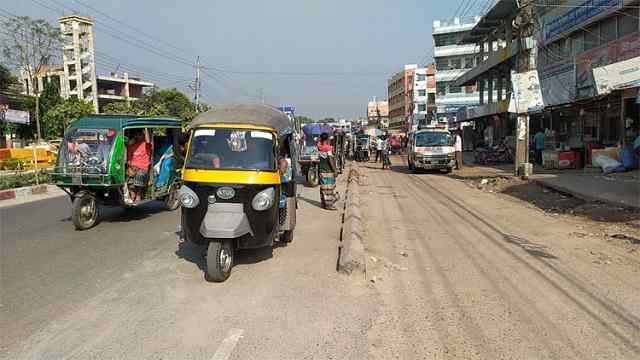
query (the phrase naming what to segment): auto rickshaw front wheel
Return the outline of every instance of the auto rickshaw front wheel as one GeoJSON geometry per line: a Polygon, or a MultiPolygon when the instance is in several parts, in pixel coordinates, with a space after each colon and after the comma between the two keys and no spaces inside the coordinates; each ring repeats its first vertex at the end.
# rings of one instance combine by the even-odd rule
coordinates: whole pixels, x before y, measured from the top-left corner
{"type": "Polygon", "coordinates": [[[72,220],[76,229],[79,230],[86,230],[92,227],[96,224],[98,216],[98,204],[95,197],[91,193],[84,192],[74,198],[72,206],[72,220]]]}
{"type": "Polygon", "coordinates": [[[224,282],[230,275],[233,264],[234,254],[233,244],[231,240],[224,240],[222,241],[210,241],[208,247],[206,261],[207,265],[206,274],[207,281],[220,282],[224,282]]]}

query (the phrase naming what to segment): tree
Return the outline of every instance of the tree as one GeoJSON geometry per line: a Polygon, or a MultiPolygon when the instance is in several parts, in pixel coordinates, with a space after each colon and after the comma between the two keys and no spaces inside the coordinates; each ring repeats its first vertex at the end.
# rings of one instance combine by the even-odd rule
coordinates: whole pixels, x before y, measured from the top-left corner
{"type": "Polygon", "coordinates": [[[49,110],[43,117],[43,121],[47,124],[45,136],[48,139],[60,138],[64,133],[64,131],[68,124],[84,116],[94,113],[94,108],[92,103],[77,99],[71,98],[63,101],[49,110]]]}
{"type": "Polygon", "coordinates": [[[312,123],[315,121],[311,118],[306,116],[295,116],[296,120],[297,120],[302,124],[312,123]]]}
{"type": "Polygon", "coordinates": [[[329,118],[324,118],[318,121],[320,123],[331,123],[335,122],[335,119],[333,118],[327,117],[329,118]]]}
{"type": "Polygon", "coordinates": [[[102,113],[107,114],[130,115],[144,115],[141,108],[134,103],[130,103],[118,101],[119,102],[113,102],[106,105],[104,107],[102,110],[102,113]]]}
{"type": "MultiPolygon", "coordinates": [[[[0,34],[4,34],[0,42],[0,49],[3,56],[2,60],[5,64],[15,67],[25,72],[30,79],[35,79],[36,72],[41,69],[43,65],[51,64],[54,57],[53,53],[59,49],[60,38],[58,29],[57,29],[46,21],[41,19],[34,19],[24,16],[17,16],[15,17],[10,17],[1,24],[4,31],[0,34]]],[[[40,137],[40,125],[38,99],[36,97],[36,107],[35,115],[37,132],[36,136],[39,141],[40,137]]]]}
{"type": "MultiPolygon", "coordinates": [[[[50,124],[44,120],[46,114],[52,109],[63,101],[59,94],[59,89],[55,82],[46,82],[43,90],[39,96],[40,100],[39,102],[40,110],[40,114],[43,114],[43,121],[41,122],[43,135],[50,133],[49,128],[50,124]]],[[[44,137],[48,138],[47,136],[44,137]]]]}

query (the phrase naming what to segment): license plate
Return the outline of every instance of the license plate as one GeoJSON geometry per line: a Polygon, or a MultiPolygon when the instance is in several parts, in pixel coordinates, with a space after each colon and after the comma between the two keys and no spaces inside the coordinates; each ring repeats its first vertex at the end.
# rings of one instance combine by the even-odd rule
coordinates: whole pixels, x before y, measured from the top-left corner
{"type": "Polygon", "coordinates": [[[82,176],[79,174],[75,174],[73,175],[72,176],[71,181],[73,185],[82,185],[82,176]]]}

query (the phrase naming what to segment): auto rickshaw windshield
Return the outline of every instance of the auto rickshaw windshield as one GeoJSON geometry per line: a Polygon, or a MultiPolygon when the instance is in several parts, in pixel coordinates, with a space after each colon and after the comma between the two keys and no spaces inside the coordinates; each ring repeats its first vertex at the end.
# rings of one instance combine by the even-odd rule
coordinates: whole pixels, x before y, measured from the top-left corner
{"type": "Polygon", "coordinates": [[[276,171],[276,166],[274,144],[274,137],[272,133],[267,131],[257,130],[218,128],[201,128],[194,131],[185,167],[192,169],[236,169],[253,170],[276,171]]]}
{"type": "Polygon", "coordinates": [[[63,169],[73,167],[84,173],[106,173],[108,168],[110,155],[116,135],[115,130],[111,129],[72,129],[67,132],[61,145],[58,160],[58,167],[63,169]]]}

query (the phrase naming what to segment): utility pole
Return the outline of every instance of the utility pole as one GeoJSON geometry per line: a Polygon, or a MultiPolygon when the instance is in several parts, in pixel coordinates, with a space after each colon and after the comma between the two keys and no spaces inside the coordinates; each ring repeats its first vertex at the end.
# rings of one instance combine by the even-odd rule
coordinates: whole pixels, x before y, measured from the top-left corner
{"type": "Polygon", "coordinates": [[[201,87],[201,68],[199,56],[198,55],[196,62],[196,76],[194,89],[195,91],[194,99],[196,110],[196,112],[199,112],[200,95],[201,87]]]}

